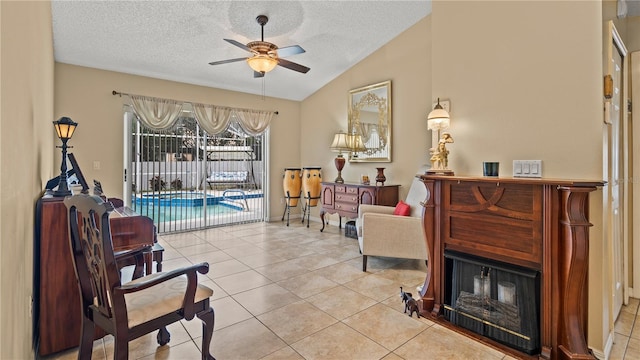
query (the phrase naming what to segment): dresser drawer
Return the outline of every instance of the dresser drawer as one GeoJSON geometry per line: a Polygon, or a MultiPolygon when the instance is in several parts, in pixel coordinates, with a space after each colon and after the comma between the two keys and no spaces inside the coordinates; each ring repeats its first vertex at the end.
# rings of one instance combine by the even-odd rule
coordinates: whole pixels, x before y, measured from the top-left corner
{"type": "Polygon", "coordinates": [[[336,202],[335,205],[335,209],[340,210],[352,212],[356,212],[357,214],[358,208],[358,203],[346,202],[336,202]]]}
{"type": "Polygon", "coordinates": [[[356,194],[352,194],[342,193],[336,192],[335,197],[335,202],[351,203],[356,205],[357,207],[358,201],[358,196],[356,192],[356,194]]]}
{"type": "Polygon", "coordinates": [[[352,194],[357,195],[359,187],[355,186],[343,185],[337,185],[336,183],[335,188],[335,192],[337,193],[341,193],[352,194]]]}
{"type": "Polygon", "coordinates": [[[356,203],[352,203],[336,202],[334,208],[337,210],[344,212],[348,212],[355,217],[357,217],[358,208],[358,204],[356,203]]]}
{"type": "Polygon", "coordinates": [[[347,194],[356,195],[357,197],[358,193],[358,189],[360,189],[356,186],[347,186],[346,188],[346,192],[347,194]]]}

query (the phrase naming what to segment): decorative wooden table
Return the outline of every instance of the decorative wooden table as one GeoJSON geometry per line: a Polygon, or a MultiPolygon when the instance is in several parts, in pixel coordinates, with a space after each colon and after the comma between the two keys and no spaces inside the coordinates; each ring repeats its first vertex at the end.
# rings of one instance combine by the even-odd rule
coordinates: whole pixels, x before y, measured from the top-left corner
{"type": "Polygon", "coordinates": [[[350,183],[322,182],[322,190],[321,194],[322,204],[320,215],[323,224],[320,231],[323,232],[325,225],[325,213],[333,214],[337,213],[340,217],[339,227],[341,227],[343,217],[350,219],[358,217],[358,205],[365,204],[391,206],[395,206],[398,201],[399,185],[387,185],[381,186],[350,183]]]}

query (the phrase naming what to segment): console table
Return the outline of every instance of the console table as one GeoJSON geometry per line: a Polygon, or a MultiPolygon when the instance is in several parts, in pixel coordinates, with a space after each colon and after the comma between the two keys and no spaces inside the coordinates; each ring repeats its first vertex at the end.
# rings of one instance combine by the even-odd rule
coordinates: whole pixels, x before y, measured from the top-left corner
{"type": "Polygon", "coordinates": [[[337,213],[340,217],[339,228],[341,224],[342,217],[351,218],[356,218],[358,215],[358,205],[365,204],[391,206],[395,206],[398,201],[399,185],[388,185],[380,186],[349,183],[322,182],[322,188],[321,192],[322,206],[320,210],[320,216],[322,223],[321,233],[324,229],[325,225],[324,217],[326,212],[332,214],[337,213]]]}

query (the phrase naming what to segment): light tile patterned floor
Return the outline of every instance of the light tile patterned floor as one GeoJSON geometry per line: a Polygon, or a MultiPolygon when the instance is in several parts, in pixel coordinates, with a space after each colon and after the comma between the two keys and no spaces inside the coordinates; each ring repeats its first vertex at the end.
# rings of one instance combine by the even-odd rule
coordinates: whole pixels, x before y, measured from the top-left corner
{"type": "Polygon", "coordinates": [[[622,310],[615,324],[614,344],[609,359],[612,360],[623,360],[640,359],[640,315],[638,312],[640,305],[640,299],[631,298],[628,305],[623,305],[622,310]]]}
{"type": "MultiPolygon", "coordinates": [[[[426,267],[422,261],[370,257],[367,272],[361,272],[362,260],[358,250],[357,240],[345,237],[335,226],[328,226],[322,234],[317,223],[308,228],[293,220],[288,228],[282,223],[257,223],[186,233],[159,236],[159,241],[165,248],[164,271],[203,261],[210,262],[210,271],[202,281],[215,291],[211,301],[217,315],[212,343],[212,353],[218,360],[279,359],[513,359],[507,355],[465,337],[423,318],[410,317],[402,312],[403,308],[399,295],[399,287],[414,289],[424,281],[426,267]]],[[[200,358],[201,323],[196,319],[170,325],[171,343],[158,348],[155,332],[130,343],[130,359],[196,359],[200,358]]],[[[616,337],[617,341],[624,342],[628,360],[632,351],[640,352],[640,323],[636,332],[633,321],[624,328],[628,335],[616,337]]],[[[113,337],[108,336],[94,343],[93,359],[113,359],[113,337]]],[[[78,350],[72,349],[46,358],[59,360],[76,358],[78,350]]],[[[618,352],[621,344],[617,343],[615,348],[618,352]]]]}

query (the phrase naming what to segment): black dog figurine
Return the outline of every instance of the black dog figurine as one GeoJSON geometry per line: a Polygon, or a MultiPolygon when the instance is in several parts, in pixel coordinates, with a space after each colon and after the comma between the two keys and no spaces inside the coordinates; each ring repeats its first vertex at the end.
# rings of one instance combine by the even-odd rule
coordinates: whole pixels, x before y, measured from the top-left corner
{"type": "Polygon", "coordinates": [[[403,291],[403,287],[400,287],[400,295],[402,302],[406,303],[408,299],[412,298],[412,293],[407,293],[403,291]]]}
{"type": "Polygon", "coordinates": [[[407,310],[409,310],[409,316],[412,317],[414,311],[416,313],[418,318],[420,318],[420,315],[418,305],[416,300],[412,298],[412,294],[410,293],[404,292],[402,287],[400,287],[400,296],[402,300],[405,304],[404,313],[407,313],[407,310]]]}

